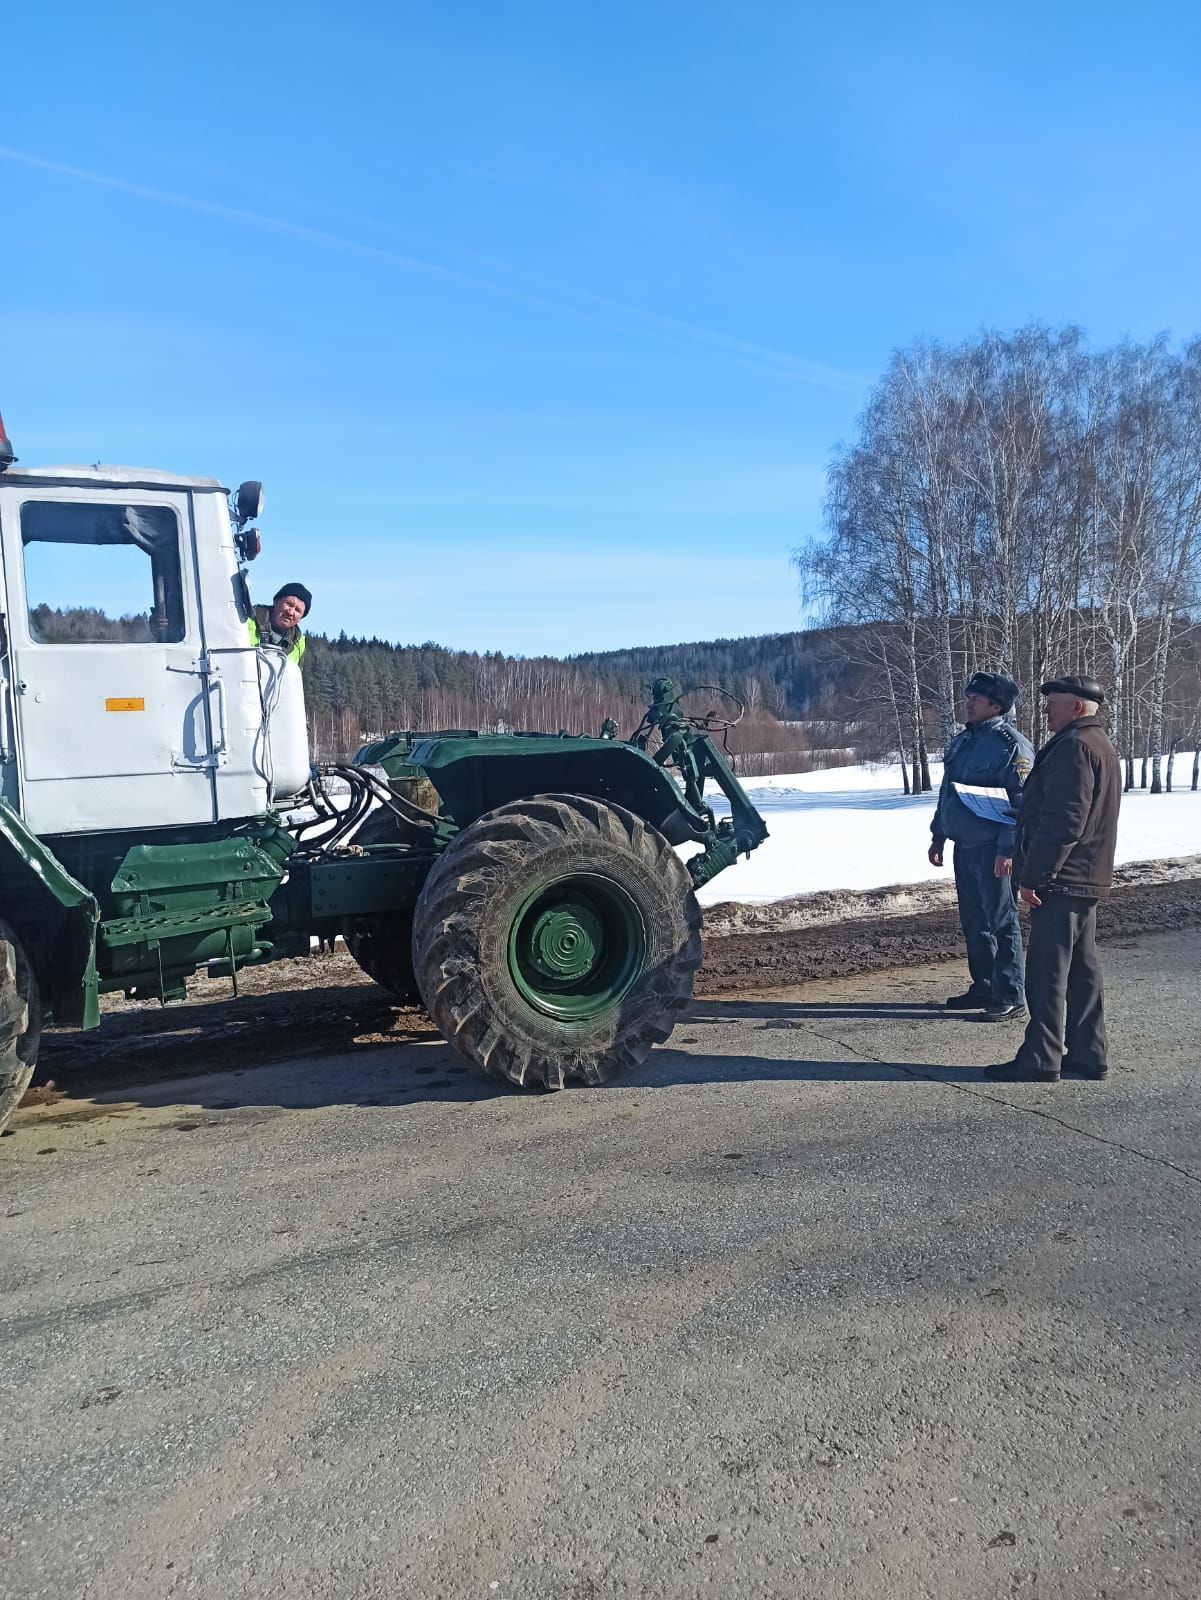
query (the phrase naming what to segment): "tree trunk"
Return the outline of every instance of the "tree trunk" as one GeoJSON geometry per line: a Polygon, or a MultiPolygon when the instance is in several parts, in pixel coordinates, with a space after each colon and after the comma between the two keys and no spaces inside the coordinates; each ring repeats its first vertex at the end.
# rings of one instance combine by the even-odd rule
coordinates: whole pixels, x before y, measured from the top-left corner
{"type": "Polygon", "coordinates": [[[1167,663],[1172,630],[1172,613],[1170,607],[1162,610],[1159,619],[1153,665],[1148,732],[1148,741],[1152,767],[1151,794],[1162,793],[1161,769],[1164,723],[1164,705],[1167,663]]]}
{"type": "Polygon", "coordinates": [[[911,740],[913,793],[928,791],[929,783],[922,783],[922,771],[921,750],[923,742],[922,727],[922,711],[917,656],[916,624],[910,621],[907,641],[908,653],[907,671],[908,677],[909,713],[911,740]]]}
{"type": "Polygon", "coordinates": [[[897,752],[899,757],[904,794],[908,796],[911,792],[906,757],[906,741],[902,721],[901,707],[898,699],[894,674],[885,638],[883,649],[883,655],[889,695],[897,738],[897,752]]]}
{"type": "Polygon", "coordinates": [[[949,614],[944,614],[936,618],[936,645],[934,661],[940,728],[944,746],[950,743],[957,731],[957,701],[951,657],[950,626],[949,614]]]}
{"type": "Polygon", "coordinates": [[[1116,631],[1110,629],[1109,633],[1112,710],[1112,737],[1120,757],[1128,756],[1130,747],[1129,730],[1125,715],[1125,690],[1124,657],[1116,631]]]}

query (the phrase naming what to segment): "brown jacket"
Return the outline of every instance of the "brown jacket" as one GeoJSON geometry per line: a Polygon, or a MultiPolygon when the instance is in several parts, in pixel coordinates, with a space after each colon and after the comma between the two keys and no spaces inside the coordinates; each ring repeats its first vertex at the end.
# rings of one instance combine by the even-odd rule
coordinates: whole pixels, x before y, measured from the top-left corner
{"type": "Polygon", "coordinates": [[[1039,891],[1047,889],[1084,898],[1099,898],[1108,894],[1111,886],[1122,781],[1117,755],[1099,716],[1077,718],[1048,741],[1038,753],[1022,793],[1016,832],[1014,874],[1020,886],[1039,891]]]}

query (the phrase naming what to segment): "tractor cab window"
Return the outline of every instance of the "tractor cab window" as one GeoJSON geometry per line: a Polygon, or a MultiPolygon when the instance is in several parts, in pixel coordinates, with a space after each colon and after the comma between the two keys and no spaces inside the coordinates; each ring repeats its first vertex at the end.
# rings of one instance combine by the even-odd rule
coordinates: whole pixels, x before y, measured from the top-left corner
{"type": "Polygon", "coordinates": [[[21,507],[21,530],[30,636],[35,643],[178,643],[185,635],[178,518],[171,507],[29,501],[21,507]]]}

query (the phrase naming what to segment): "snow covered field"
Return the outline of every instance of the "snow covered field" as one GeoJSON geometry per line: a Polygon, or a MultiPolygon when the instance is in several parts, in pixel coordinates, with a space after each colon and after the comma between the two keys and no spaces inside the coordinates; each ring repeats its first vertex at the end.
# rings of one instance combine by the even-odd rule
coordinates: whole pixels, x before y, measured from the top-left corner
{"type": "MultiPolygon", "coordinates": [[[[869,890],[889,885],[951,881],[951,867],[933,868],[927,859],[935,794],[904,797],[896,767],[855,766],[797,775],[747,780],[747,792],[765,819],[771,836],[748,860],[741,860],[700,891],[699,900],[708,906],[723,902],[762,903],[820,890],[869,890]]],[[[1192,754],[1176,756],[1173,793],[1154,796],[1139,789],[1123,796],[1118,835],[1117,863],[1181,857],[1201,852],[1201,792],[1190,793],[1192,754]]],[[[941,764],[931,767],[936,790],[941,778],[941,764]]]]}

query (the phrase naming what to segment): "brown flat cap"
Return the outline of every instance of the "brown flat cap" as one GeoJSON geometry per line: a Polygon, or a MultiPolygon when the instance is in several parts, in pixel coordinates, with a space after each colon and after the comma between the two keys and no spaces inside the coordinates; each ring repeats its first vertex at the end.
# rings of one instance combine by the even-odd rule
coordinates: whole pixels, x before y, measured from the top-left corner
{"type": "Polygon", "coordinates": [[[1100,704],[1104,702],[1104,692],[1100,684],[1092,677],[1072,674],[1058,677],[1043,683],[1040,687],[1040,694],[1060,693],[1073,695],[1079,699],[1100,704]]]}

